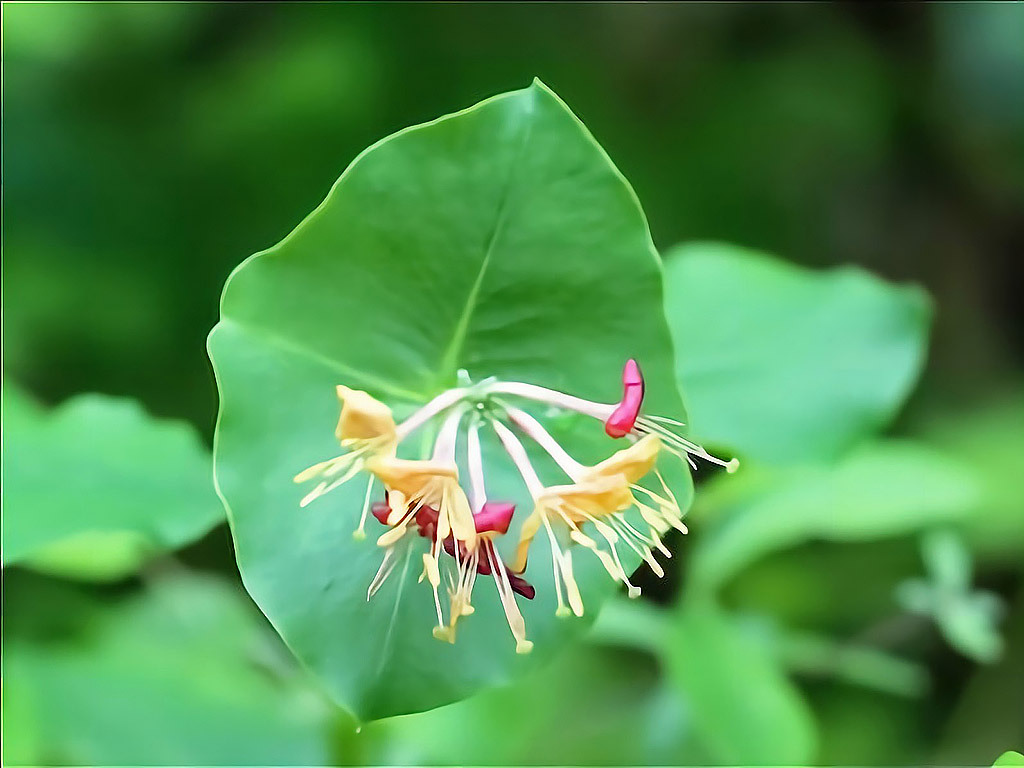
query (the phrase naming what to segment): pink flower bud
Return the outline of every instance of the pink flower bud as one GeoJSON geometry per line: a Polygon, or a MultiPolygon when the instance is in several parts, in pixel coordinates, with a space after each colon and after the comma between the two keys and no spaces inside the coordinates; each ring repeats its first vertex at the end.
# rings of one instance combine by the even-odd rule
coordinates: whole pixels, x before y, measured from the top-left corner
{"type": "Polygon", "coordinates": [[[623,385],[623,395],[620,402],[605,423],[605,430],[608,435],[614,438],[622,438],[631,432],[639,415],[644,395],[644,380],[638,364],[632,357],[625,364],[622,377],[623,385]]]}

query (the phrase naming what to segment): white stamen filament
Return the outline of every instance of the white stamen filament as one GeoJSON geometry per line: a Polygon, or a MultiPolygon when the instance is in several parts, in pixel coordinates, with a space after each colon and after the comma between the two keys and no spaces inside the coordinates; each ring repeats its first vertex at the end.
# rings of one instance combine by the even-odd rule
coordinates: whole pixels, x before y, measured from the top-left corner
{"type": "Polygon", "coordinates": [[[492,425],[507,452],[520,473],[531,495],[535,499],[542,493],[544,487],[532,466],[522,444],[512,431],[500,422],[494,419],[492,425]]]}
{"type": "Polygon", "coordinates": [[[353,533],[353,537],[359,540],[365,539],[365,525],[367,518],[368,512],[371,506],[370,501],[374,480],[374,476],[371,472],[368,482],[361,514],[358,527],[353,533]]]}
{"type": "Polygon", "coordinates": [[[367,601],[369,601],[380,588],[394,570],[402,554],[409,552],[409,547],[407,543],[404,547],[390,547],[386,550],[379,568],[376,574],[370,584],[367,591],[367,601]]]}
{"type": "Polygon", "coordinates": [[[444,392],[434,398],[396,427],[396,436],[399,441],[403,440],[415,430],[445,410],[462,400],[468,391],[464,388],[455,388],[444,392]]]}
{"type": "Polygon", "coordinates": [[[440,429],[435,443],[432,460],[451,463],[455,463],[455,451],[459,425],[465,411],[463,407],[454,410],[447,416],[440,429]]]}
{"type": "MultiPolygon", "coordinates": [[[[330,483],[322,481],[301,500],[299,506],[303,508],[316,499],[348,481],[357,474],[362,468],[362,462],[353,462],[342,477],[330,483]]],[[[325,471],[324,476],[328,475],[325,471]]]]}
{"type": "Polygon", "coordinates": [[[531,652],[534,643],[526,639],[526,630],[525,621],[518,608],[506,569],[499,555],[495,552],[492,544],[488,541],[484,545],[491,572],[494,578],[500,600],[508,623],[516,643],[516,652],[520,654],[531,652]]]}
{"type": "Polygon", "coordinates": [[[669,450],[679,455],[680,451],[693,468],[697,468],[687,454],[691,454],[707,461],[723,467],[730,473],[735,472],[739,465],[739,461],[734,458],[728,461],[723,460],[713,456],[701,446],[686,439],[649,417],[641,417],[637,419],[635,431],[641,433],[653,433],[660,437],[669,450]]]}
{"type": "Polygon", "coordinates": [[[578,482],[586,468],[570,456],[538,420],[524,411],[513,407],[506,407],[506,412],[511,420],[550,455],[553,460],[559,465],[574,482],[578,482]]]}
{"type": "Polygon", "coordinates": [[[559,605],[556,615],[565,615],[564,605],[561,593],[564,587],[566,599],[573,613],[578,617],[582,617],[584,612],[582,599],[573,574],[571,551],[560,548],[547,515],[543,515],[543,524],[549,538],[555,575],[555,582],[559,605]]]}
{"type": "Polygon", "coordinates": [[[467,433],[467,462],[470,479],[470,500],[471,508],[474,514],[480,511],[486,501],[483,461],[479,437],[479,419],[474,418],[467,433]]]}
{"type": "Polygon", "coordinates": [[[516,382],[496,382],[487,388],[487,393],[498,394],[506,394],[524,398],[566,409],[571,410],[605,421],[611,416],[617,406],[616,404],[605,404],[587,400],[536,385],[516,382]]]}

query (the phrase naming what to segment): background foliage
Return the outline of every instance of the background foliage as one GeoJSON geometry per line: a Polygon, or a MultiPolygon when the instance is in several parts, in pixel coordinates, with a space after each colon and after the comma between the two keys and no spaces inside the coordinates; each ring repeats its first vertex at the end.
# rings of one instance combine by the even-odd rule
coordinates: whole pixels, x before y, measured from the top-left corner
{"type": "Polygon", "coordinates": [[[1020,252],[1024,249],[1024,22],[1020,5],[819,6],[127,5],[4,5],[4,22],[4,760],[23,763],[781,763],[981,764],[1022,743],[1024,700],[1024,502],[1018,476],[1024,461],[1020,252]],[[568,101],[635,187],[667,265],[670,324],[694,424],[709,440],[749,460],[736,477],[701,474],[689,537],[664,582],[644,576],[645,601],[609,604],[587,638],[520,682],[428,713],[357,726],[290,657],[241,589],[228,533],[208,495],[205,444],[211,440],[217,398],[203,347],[227,273],[247,255],[277,242],[312,210],[356,153],[388,133],[526,84],[536,74],[568,101]],[[43,550],[18,550],[11,537],[30,506],[43,550]],[[700,276],[754,259],[733,278],[700,276]],[[733,373],[709,377],[716,350],[733,373]],[[858,272],[826,269],[858,264],[899,288],[858,272]],[[151,504],[116,505],[141,489],[151,504]],[[795,271],[765,253],[816,271],[795,271]]]}

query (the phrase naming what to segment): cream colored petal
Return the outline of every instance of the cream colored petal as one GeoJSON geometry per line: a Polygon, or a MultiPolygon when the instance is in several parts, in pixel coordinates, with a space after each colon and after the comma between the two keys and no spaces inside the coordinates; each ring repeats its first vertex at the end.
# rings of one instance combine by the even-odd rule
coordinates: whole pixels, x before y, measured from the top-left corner
{"type": "Polygon", "coordinates": [[[516,573],[521,573],[526,569],[529,549],[542,524],[543,512],[538,506],[527,518],[522,526],[519,540],[513,561],[511,565],[511,570],[516,573]]]}
{"type": "Polygon", "coordinates": [[[538,498],[538,505],[542,504],[563,509],[574,522],[582,522],[587,516],[602,517],[632,506],[633,498],[624,474],[611,476],[594,478],[571,485],[553,486],[546,488],[538,498]]]}
{"type": "Polygon", "coordinates": [[[342,385],[337,385],[337,394],[342,403],[341,413],[336,429],[336,436],[340,441],[356,439],[363,440],[381,438],[392,442],[395,438],[395,423],[390,408],[364,391],[351,389],[342,385]]]}
{"type": "Polygon", "coordinates": [[[624,475],[629,483],[636,483],[654,467],[661,445],[661,441],[657,436],[649,434],[627,448],[618,451],[607,459],[592,467],[588,468],[584,475],[585,480],[616,475],[624,475]]]}
{"type": "Polygon", "coordinates": [[[477,538],[472,510],[464,492],[455,480],[449,480],[446,484],[444,495],[444,502],[454,537],[465,544],[470,549],[475,548],[477,538]]]}
{"type": "Polygon", "coordinates": [[[387,488],[401,492],[409,499],[423,500],[427,505],[437,507],[441,500],[437,494],[444,488],[436,482],[440,480],[458,480],[458,469],[454,464],[443,462],[399,459],[392,456],[376,456],[367,461],[367,468],[376,475],[387,488]],[[427,500],[428,493],[431,497],[427,500]]]}

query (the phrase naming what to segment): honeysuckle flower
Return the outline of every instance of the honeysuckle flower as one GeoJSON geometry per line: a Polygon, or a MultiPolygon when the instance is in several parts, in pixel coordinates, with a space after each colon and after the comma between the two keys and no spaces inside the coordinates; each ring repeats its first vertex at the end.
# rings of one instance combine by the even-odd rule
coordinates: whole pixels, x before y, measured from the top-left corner
{"type": "MultiPolygon", "coordinates": [[[[335,434],[342,447],[347,448],[347,452],[312,466],[295,476],[295,483],[302,483],[317,477],[322,478],[318,485],[302,499],[299,506],[304,507],[324,494],[345,483],[365,468],[366,464],[370,459],[380,456],[393,455],[397,444],[396,426],[390,408],[365,392],[338,385],[336,389],[337,395],[342,404],[341,411],[335,434]]],[[[366,512],[364,503],[364,512],[357,532],[362,532],[366,512]]],[[[368,504],[370,489],[367,489],[368,504]]]]}
{"type": "MultiPolygon", "coordinates": [[[[533,596],[532,587],[510,570],[503,561],[494,543],[497,536],[507,533],[516,506],[509,503],[487,502],[482,453],[479,440],[479,421],[474,419],[467,436],[467,462],[470,474],[472,502],[475,513],[475,520],[481,544],[478,552],[473,555],[479,559],[478,572],[492,574],[505,616],[516,643],[516,653],[527,653],[533,649],[533,643],[526,638],[525,621],[518,607],[514,593],[522,594],[530,600],[533,596]]],[[[513,568],[520,574],[524,568],[513,568]]],[[[472,577],[475,581],[475,572],[472,577]]]]}
{"type": "MultiPolygon", "coordinates": [[[[410,503],[417,487],[432,484],[439,473],[446,479],[457,476],[448,465],[428,466],[430,462],[405,462],[389,459],[374,463],[371,468],[390,488],[386,500],[372,505],[371,512],[376,519],[391,529],[377,541],[388,549],[377,576],[370,585],[369,597],[373,594],[394,567],[396,546],[413,528],[432,542],[431,554],[437,552],[437,543],[455,562],[455,574],[448,579],[448,619],[445,625],[436,588],[440,580],[432,578],[442,570],[425,555],[425,574],[435,588],[435,602],[438,607],[438,624],[434,631],[436,637],[453,643],[458,619],[474,612],[471,599],[477,575],[493,576],[501,602],[515,640],[517,653],[528,653],[534,645],[525,638],[525,622],[517,606],[513,592],[532,600],[536,591],[525,579],[510,571],[499,555],[494,544],[495,538],[507,533],[516,506],[512,503],[486,500],[477,423],[468,432],[468,463],[470,470],[473,514],[472,522],[476,537],[475,547],[463,536],[457,536],[452,525],[445,537],[441,511],[430,503],[443,495],[435,491],[420,495],[421,503],[410,503]],[[435,476],[424,482],[422,475],[435,476]]],[[[447,424],[457,420],[454,414],[447,424]]]]}
{"type": "Polygon", "coordinates": [[[437,516],[429,551],[423,554],[423,575],[432,587],[438,622],[434,629],[435,637],[453,642],[455,626],[459,618],[471,612],[469,597],[475,572],[477,536],[473,515],[467,498],[458,481],[459,473],[455,458],[455,449],[459,424],[464,414],[463,410],[455,409],[446,418],[438,436],[432,458],[428,460],[409,460],[388,456],[375,456],[367,462],[367,467],[383,484],[391,495],[402,500],[404,507],[390,502],[392,511],[387,520],[391,529],[379,537],[377,545],[390,549],[405,537],[411,527],[416,527],[416,513],[425,506],[437,511],[437,516]],[[457,580],[449,580],[448,591],[449,618],[446,622],[440,597],[441,577],[440,562],[445,540],[450,537],[454,540],[453,554],[458,574],[457,580]]]}
{"type": "Polygon", "coordinates": [[[475,385],[460,371],[461,386],[442,392],[397,426],[388,407],[364,391],[337,386],[342,406],[335,435],[346,452],[300,472],[295,481],[320,480],[299,504],[303,507],[366,469],[367,485],[355,537],[364,539],[366,518],[371,514],[387,529],[376,540],[385,553],[366,593],[370,600],[403,559],[407,563],[417,542],[425,541],[420,579],[431,585],[437,620],[432,632],[436,638],[454,643],[459,620],[474,613],[473,592],[478,575],[491,576],[519,654],[533,649],[515,595],[532,599],[536,591],[523,577],[532,544],[543,528],[551,545],[553,575],[559,615],[583,615],[583,602],[573,569],[574,545],[593,553],[611,577],[623,583],[632,597],[641,591],[630,580],[618,548],[625,545],[643,559],[659,577],[664,573],[653,552],[671,556],[661,539],[672,527],[685,533],[680,507],[656,464],[663,449],[693,465],[694,455],[733,470],[736,463],[720,461],[680,434],[681,422],[643,414],[644,382],[636,361],[628,360],[622,375],[623,395],[618,403],[598,403],[530,384],[487,379],[475,385]],[[534,417],[521,407],[523,400],[575,411],[600,419],[608,436],[626,439],[628,446],[590,467],[573,459],[534,417]],[[517,507],[514,502],[488,500],[479,432],[482,423],[490,423],[528,488],[533,508],[519,529],[511,562],[500,556],[498,541],[508,533],[517,507]],[[421,458],[399,458],[398,448],[413,432],[437,419],[441,421],[431,455],[421,458]],[[512,427],[546,451],[568,479],[543,483],[512,427]],[[460,433],[465,435],[468,488],[463,491],[456,451],[460,433]],[[370,503],[377,483],[384,487],[384,502],[370,503]]]}
{"type": "Polygon", "coordinates": [[[588,549],[596,555],[611,577],[625,584],[631,597],[637,597],[641,592],[629,579],[616,545],[622,542],[636,553],[661,577],[664,572],[652,553],[655,548],[667,556],[672,556],[660,539],[671,526],[686,532],[677,503],[667,488],[665,498],[636,483],[653,468],[661,442],[656,436],[647,436],[597,465],[589,467],[575,461],[533,417],[519,409],[507,408],[506,412],[512,422],[546,451],[572,480],[571,484],[543,487],[521,443],[513,432],[497,421],[494,428],[524,480],[534,500],[534,511],[523,524],[513,565],[514,569],[525,569],[528,552],[537,533],[544,527],[551,546],[559,615],[583,613],[582,600],[574,577],[571,550],[564,546],[565,538],[588,549]],[[638,529],[624,513],[631,508],[637,508],[649,528],[646,533],[638,529]],[[603,548],[582,527],[589,523],[608,548],[603,548]],[[645,495],[655,506],[638,498],[637,493],[645,495]]]}
{"type": "MultiPolygon", "coordinates": [[[[465,392],[461,389],[450,390],[433,399],[400,425],[396,426],[390,408],[364,391],[338,385],[336,391],[342,406],[335,434],[342,447],[348,449],[345,453],[307,468],[294,477],[294,482],[303,483],[318,477],[323,479],[300,501],[300,507],[305,507],[313,501],[350,480],[366,468],[371,459],[394,457],[398,443],[422,425],[458,402],[465,392]]],[[[370,508],[374,478],[371,474],[368,480],[362,511],[354,536],[359,539],[364,538],[366,517],[370,508]]]]}

